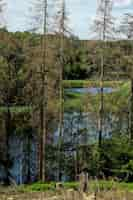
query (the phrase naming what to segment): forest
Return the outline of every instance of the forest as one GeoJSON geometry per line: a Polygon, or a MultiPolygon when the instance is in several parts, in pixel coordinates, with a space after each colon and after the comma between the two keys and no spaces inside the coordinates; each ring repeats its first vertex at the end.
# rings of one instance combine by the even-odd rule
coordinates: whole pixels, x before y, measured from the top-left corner
{"type": "MultiPolygon", "coordinates": [[[[97,9],[97,16],[93,23],[92,29],[96,38],[85,40],[79,38],[72,33],[68,26],[68,19],[65,0],[59,0],[57,6],[56,17],[49,22],[49,1],[45,0],[34,3],[35,8],[32,18],[31,30],[11,32],[5,25],[1,24],[0,33],[0,200],[7,199],[11,199],[6,194],[27,194],[22,199],[49,199],[49,196],[57,195],[54,199],[74,200],[71,194],[78,195],[75,199],[91,200],[95,198],[97,200],[123,199],[132,200],[133,184],[133,75],[133,14],[129,13],[125,14],[117,30],[114,30],[114,19],[112,15],[113,4],[111,0],[101,0],[97,9]],[[67,191],[69,197],[59,197],[61,194],[67,196],[67,191]],[[38,192],[43,193],[43,197],[38,196],[38,192]],[[36,196],[29,196],[34,191],[36,196]],[[89,193],[88,199],[84,193],[89,193]],[[38,31],[42,26],[42,33],[38,31]],[[94,194],[94,198],[90,195],[94,194]]],[[[2,15],[4,11],[2,0],[0,2],[0,11],[2,15]]],[[[12,199],[20,199],[19,197],[12,196],[12,199]]]]}

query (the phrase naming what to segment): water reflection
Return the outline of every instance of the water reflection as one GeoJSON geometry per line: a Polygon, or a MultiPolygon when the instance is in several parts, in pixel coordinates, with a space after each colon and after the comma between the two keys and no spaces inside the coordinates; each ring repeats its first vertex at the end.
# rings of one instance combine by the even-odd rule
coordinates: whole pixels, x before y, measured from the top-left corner
{"type": "MultiPolygon", "coordinates": [[[[88,88],[69,88],[64,90],[67,92],[71,92],[84,94],[88,93],[95,94],[101,93],[100,92],[101,89],[97,87],[92,87],[88,88]]],[[[109,87],[105,88],[107,87],[103,88],[103,92],[106,93],[111,93],[116,91],[116,89],[109,87]]]]}

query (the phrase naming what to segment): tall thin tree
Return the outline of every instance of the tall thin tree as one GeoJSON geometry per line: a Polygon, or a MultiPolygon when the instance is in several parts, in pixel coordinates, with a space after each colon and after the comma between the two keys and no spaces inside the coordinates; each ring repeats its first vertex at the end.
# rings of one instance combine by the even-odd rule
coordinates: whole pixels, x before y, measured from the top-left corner
{"type": "Polygon", "coordinates": [[[40,96],[38,97],[39,111],[40,115],[39,113],[40,124],[39,127],[40,133],[39,152],[39,179],[44,182],[46,181],[46,147],[47,127],[47,115],[48,95],[48,76],[47,57],[47,49],[48,29],[48,0],[34,0],[33,3],[32,9],[33,11],[32,19],[30,21],[30,31],[35,32],[41,33],[40,37],[41,39],[41,43],[39,51],[41,53],[40,58],[41,59],[40,66],[38,66],[39,70],[37,70],[38,75],[39,73],[40,85],[40,96]]]}
{"type": "Polygon", "coordinates": [[[63,132],[64,114],[64,94],[63,81],[64,57],[64,48],[65,30],[65,25],[66,13],[66,9],[65,0],[62,0],[59,2],[60,4],[59,8],[60,6],[58,13],[60,14],[57,17],[58,22],[59,36],[59,42],[60,40],[59,49],[59,66],[60,64],[59,71],[59,78],[60,82],[59,87],[59,96],[60,102],[59,119],[59,131],[58,148],[58,178],[57,176],[58,181],[61,181],[62,176],[61,163],[61,158],[62,152],[61,154],[62,142],[63,132]]]}
{"type": "Polygon", "coordinates": [[[119,32],[122,33],[123,37],[124,38],[129,40],[133,40],[133,14],[129,13],[126,13],[122,19],[119,29],[119,32]]]}
{"type": "MultiPolygon", "coordinates": [[[[6,139],[6,163],[7,179],[7,183],[10,183],[10,177],[9,177],[10,175],[8,166],[9,160],[9,150],[8,152],[9,144],[9,137],[11,125],[11,120],[10,103],[10,98],[11,92],[10,87],[12,79],[11,74],[11,68],[12,68],[10,63],[7,63],[7,65],[4,70],[6,71],[6,80],[9,85],[8,86],[6,85],[7,86],[4,85],[6,93],[5,92],[4,100],[4,104],[6,108],[5,118],[5,122],[6,136],[5,135],[6,139]]],[[[5,21],[4,14],[6,7],[6,2],[5,4],[4,0],[0,0],[0,27],[1,29],[5,27],[6,27],[6,23],[5,21]]],[[[6,39],[6,38],[2,38],[3,39],[7,40],[6,39]]],[[[2,35],[5,37],[4,34],[2,35]]],[[[2,65],[1,68],[3,67],[2,65]]],[[[8,58],[7,59],[8,61],[8,58]]]]}
{"type": "Polygon", "coordinates": [[[106,41],[113,37],[113,32],[112,32],[114,28],[112,14],[112,0],[100,0],[98,1],[97,16],[94,22],[94,30],[96,34],[97,40],[98,38],[101,42],[100,51],[101,53],[100,58],[101,62],[100,67],[100,80],[99,78],[100,84],[100,98],[99,115],[98,125],[99,139],[99,146],[101,149],[102,142],[103,128],[104,110],[104,85],[103,87],[105,68],[105,55],[106,41]]]}
{"type": "Polygon", "coordinates": [[[63,138],[64,124],[64,90],[63,83],[64,67],[66,58],[65,53],[66,44],[67,38],[68,37],[70,36],[70,31],[68,27],[68,18],[66,10],[66,1],[64,0],[56,0],[56,13],[57,13],[56,17],[54,21],[55,31],[57,37],[58,43],[58,48],[57,46],[58,52],[57,50],[58,54],[59,74],[59,100],[60,104],[59,109],[59,129],[58,148],[58,168],[57,179],[60,180],[61,180],[62,174],[61,170],[62,166],[61,167],[62,147],[63,138]]]}
{"type": "Polygon", "coordinates": [[[46,165],[45,161],[46,155],[46,149],[45,151],[46,145],[47,127],[47,88],[48,80],[47,73],[48,71],[46,63],[47,49],[47,11],[48,5],[47,0],[44,0],[43,5],[44,14],[43,15],[43,27],[42,44],[42,60],[41,75],[42,81],[41,85],[42,89],[42,98],[40,110],[40,114],[41,130],[41,144],[40,161],[41,161],[40,168],[40,179],[43,181],[47,180],[46,179],[46,165]]]}

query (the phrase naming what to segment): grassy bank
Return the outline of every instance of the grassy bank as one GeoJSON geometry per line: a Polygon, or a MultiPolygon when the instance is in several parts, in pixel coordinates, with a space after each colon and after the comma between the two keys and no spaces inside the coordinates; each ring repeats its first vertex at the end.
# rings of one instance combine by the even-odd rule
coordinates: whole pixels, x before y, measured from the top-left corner
{"type": "MultiPolygon", "coordinates": [[[[78,93],[72,92],[66,92],[65,90],[65,100],[64,105],[65,111],[66,111],[70,112],[83,110],[83,107],[88,104],[85,103],[89,102],[92,107],[95,105],[96,106],[98,110],[99,99],[99,95],[85,94],[78,93]]],[[[114,99],[115,103],[118,99],[122,99],[122,103],[123,102],[129,97],[130,86],[130,82],[128,80],[127,82],[121,81],[105,81],[104,83],[104,87],[118,88],[118,91],[111,94],[106,94],[104,95],[105,99],[106,102],[113,101],[112,99],[114,99]]],[[[67,88],[74,88],[93,87],[99,87],[99,83],[98,81],[82,80],[64,80],[64,87],[67,88]]],[[[13,114],[18,114],[25,113],[27,114],[31,112],[32,111],[32,107],[30,106],[13,106],[11,107],[10,108],[10,112],[13,114]]],[[[0,113],[8,112],[6,107],[0,107],[0,113]]]]}
{"type": "Polygon", "coordinates": [[[83,110],[83,106],[82,105],[84,104],[82,104],[85,97],[85,94],[76,93],[72,92],[67,92],[66,91],[65,96],[64,108],[66,112],[77,111],[83,110]]]}
{"type": "MultiPolygon", "coordinates": [[[[64,88],[76,88],[91,87],[99,87],[100,83],[98,80],[92,81],[94,80],[64,80],[63,82],[64,88]]],[[[127,81],[104,81],[104,87],[113,87],[113,88],[122,86],[125,82],[126,82],[130,83],[127,81]]]]}
{"type": "MultiPolygon", "coordinates": [[[[65,93],[65,104],[64,102],[65,111],[70,112],[84,110],[84,108],[94,112],[98,110],[99,102],[100,102],[100,98],[99,94],[93,94],[89,93],[87,94],[71,92],[72,91],[68,91],[66,92],[65,93]]],[[[108,94],[104,94],[104,99],[105,109],[109,110],[110,109],[114,110],[114,112],[120,109],[121,109],[121,105],[124,106],[128,104],[128,101],[130,93],[130,86],[129,82],[124,83],[120,82],[115,85],[115,87],[116,91],[113,92],[108,94]]],[[[114,88],[114,83],[110,82],[109,81],[108,86],[112,87],[112,83],[114,88]]],[[[94,87],[94,85],[91,85],[91,87],[94,87]]],[[[107,88],[107,85],[106,86],[107,88]]]]}
{"type": "MultiPolygon", "coordinates": [[[[129,192],[133,192],[133,183],[120,182],[110,181],[106,181],[103,180],[99,181],[90,181],[89,184],[89,189],[91,192],[98,191],[104,191],[119,190],[124,192],[125,191],[129,192]]],[[[39,182],[35,183],[28,185],[17,186],[16,188],[16,192],[24,193],[27,192],[45,192],[49,191],[54,192],[56,191],[56,186],[55,188],[56,183],[53,182],[49,183],[42,183],[39,182]]],[[[79,186],[79,183],[77,182],[66,182],[68,183],[63,183],[62,189],[71,189],[78,190],[79,186]]],[[[11,193],[11,187],[10,187],[8,189],[11,193]]]]}
{"type": "Polygon", "coordinates": [[[107,191],[114,190],[119,190],[124,191],[133,192],[133,183],[120,182],[112,181],[102,181],[104,180],[96,182],[92,181],[91,184],[91,186],[93,190],[99,189],[100,191],[107,190],[107,191]]]}
{"type": "MultiPolygon", "coordinates": [[[[37,182],[32,184],[26,185],[17,186],[16,189],[19,192],[38,192],[38,191],[42,192],[49,191],[53,192],[56,191],[56,184],[55,182],[47,183],[45,183],[37,182]]],[[[75,189],[77,190],[79,186],[79,183],[77,182],[65,182],[67,183],[62,183],[63,186],[61,186],[65,189],[72,189],[76,190],[75,189]]]]}
{"type": "MultiPolygon", "coordinates": [[[[10,112],[13,114],[27,113],[31,112],[32,111],[32,107],[30,106],[11,106],[10,108],[10,112]]],[[[0,113],[4,113],[7,112],[7,108],[2,106],[0,108],[0,113]]]]}

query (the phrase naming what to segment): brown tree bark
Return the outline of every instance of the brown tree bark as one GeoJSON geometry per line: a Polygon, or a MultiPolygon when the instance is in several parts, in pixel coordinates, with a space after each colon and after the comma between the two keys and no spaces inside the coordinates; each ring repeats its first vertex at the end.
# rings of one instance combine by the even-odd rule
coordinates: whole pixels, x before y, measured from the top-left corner
{"type": "Polygon", "coordinates": [[[59,94],[60,103],[59,118],[59,132],[58,149],[58,181],[61,181],[62,177],[61,166],[62,158],[61,160],[62,154],[62,139],[63,135],[64,119],[64,95],[63,80],[64,58],[64,42],[65,26],[65,0],[62,0],[61,3],[61,15],[59,21],[59,25],[60,41],[60,48],[59,52],[60,58],[59,57],[60,61],[59,78],[60,79],[59,94]]]}
{"type": "Polygon", "coordinates": [[[41,97],[40,114],[40,154],[39,152],[40,156],[39,160],[40,162],[40,180],[44,182],[46,181],[46,145],[47,127],[47,107],[48,93],[47,89],[48,90],[47,86],[48,82],[48,71],[46,62],[47,50],[47,7],[48,5],[47,0],[44,0],[43,4],[44,8],[43,25],[43,32],[41,44],[43,46],[41,47],[42,53],[42,58],[41,75],[41,97]]]}

